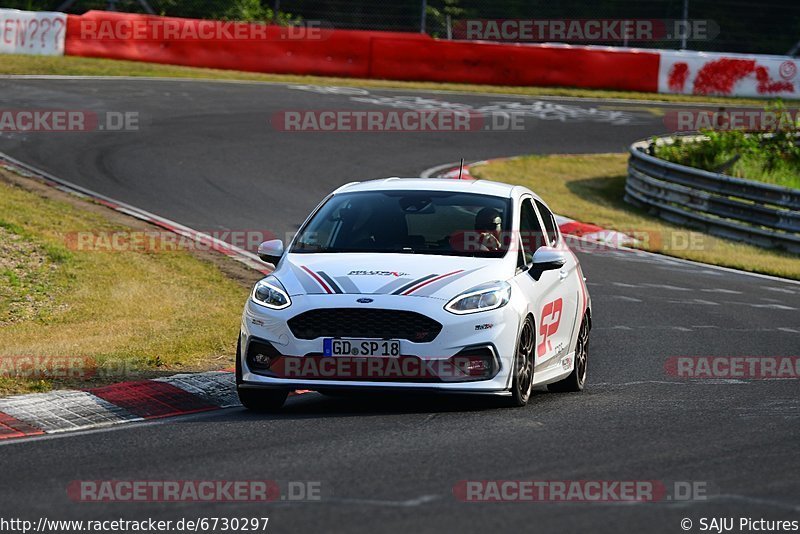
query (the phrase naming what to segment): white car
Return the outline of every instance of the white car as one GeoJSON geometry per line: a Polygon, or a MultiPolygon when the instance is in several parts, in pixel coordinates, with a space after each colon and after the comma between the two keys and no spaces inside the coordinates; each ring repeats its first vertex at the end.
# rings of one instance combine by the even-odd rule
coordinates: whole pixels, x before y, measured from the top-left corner
{"type": "Polygon", "coordinates": [[[333,393],[345,390],[431,391],[502,395],[512,406],[526,405],[533,387],[546,385],[554,391],[582,391],[586,379],[588,339],[591,326],[591,302],[578,260],[567,247],[550,210],[538,196],[524,187],[479,180],[391,178],[343,185],[319,204],[285,250],[280,239],[262,243],[258,252],[262,260],[277,265],[274,271],[255,285],[243,313],[237,351],[236,380],[238,393],[244,407],[262,411],[279,410],[291,390],[302,389],[333,393]]]}

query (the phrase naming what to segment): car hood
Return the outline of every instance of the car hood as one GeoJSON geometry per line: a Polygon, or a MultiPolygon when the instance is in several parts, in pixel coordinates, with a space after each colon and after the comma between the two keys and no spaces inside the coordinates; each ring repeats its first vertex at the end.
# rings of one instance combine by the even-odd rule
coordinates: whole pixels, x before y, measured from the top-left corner
{"type": "Polygon", "coordinates": [[[288,254],[273,275],[277,277],[290,295],[343,293],[348,294],[388,294],[449,299],[477,285],[494,280],[506,280],[514,273],[505,273],[504,259],[404,254],[317,253],[313,254],[288,254]]]}

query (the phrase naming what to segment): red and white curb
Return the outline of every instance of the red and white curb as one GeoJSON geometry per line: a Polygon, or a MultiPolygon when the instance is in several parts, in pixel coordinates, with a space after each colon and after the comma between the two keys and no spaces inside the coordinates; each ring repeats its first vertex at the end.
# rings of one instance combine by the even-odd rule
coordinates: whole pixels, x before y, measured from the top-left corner
{"type": "MultiPolygon", "coordinates": [[[[240,405],[236,392],[233,373],[226,371],[192,374],[179,374],[164,378],[120,383],[81,391],[65,390],[0,398],[0,440],[4,440],[102,427],[123,423],[209,411],[240,405]]],[[[34,178],[50,186],[82,198],[90,199],[118,211],[191,239],[265,274],[270,272],[255,254],[204,233],[74,184],[0,153],[0,165],[24,176],[34,178]]]]}
{"type": "MultiPolygon", "coordinates": [[[[80,391],[66,390],[15,396],[0,399],[0,440],[20,438],[105,427],[118,424],[212,411],[240,405],[236,391],[234,373],[227,370],[201,373],[181,374],[163,378],[119,383],[80,391]]],[[[296,391],[292,395],[302,394],[306,391],[296,391]]]]}
{"type": "MultiPolygon", "coordinates": [[[[556,221],[562,233],[566,235],[574,236],[593,243],[617,247],[634,245],[637,241],[632,237],[617,231],[605,229],[599,226],[574,220],[560,215],[555,215],[556,221]]],[[[472,168],[485,165],[492,162],[513,159],[512,158],[498,158],[470,163],[465,163],[462,168],[460,164],[450,163],[431,168],[420,174],[424,178],[443,178],[469,180],[477,179],[470,173],[472,168]]]]}

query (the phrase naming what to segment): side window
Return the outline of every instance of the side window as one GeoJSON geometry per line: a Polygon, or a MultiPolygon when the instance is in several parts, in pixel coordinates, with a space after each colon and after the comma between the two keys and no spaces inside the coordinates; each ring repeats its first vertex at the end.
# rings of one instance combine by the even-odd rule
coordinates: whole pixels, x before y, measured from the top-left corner
{"type": "Polygon", "coordinates": [[[525,262],[526,265],[532,263],[533,254],[538,248],[544,244],[543,239],[543,233],[538,219],[532,203],[530,199],[525,199],[522,204],[520,218],[520,240],[522,244],[525,262]]]}
{"type": "Polygon", "coordinates": [[[558,234],[554,217],[550,211],[546,206],[536,199],[536,204],[546,229],[550,246],[554,246],[558,240],[558,234]]]}

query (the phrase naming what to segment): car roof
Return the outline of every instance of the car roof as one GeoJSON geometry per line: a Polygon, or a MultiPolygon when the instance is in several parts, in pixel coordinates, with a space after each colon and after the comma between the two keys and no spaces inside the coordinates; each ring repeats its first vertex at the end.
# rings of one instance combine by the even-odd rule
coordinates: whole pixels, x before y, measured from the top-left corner
{"type": "Polygon", "coordinates": [[[335,193],[366,191],[399,190],[468,192],[508,198],[514,197],[516,193],[527,192],[526,188],[519,186],[485,180],[467,180],[432,178],[400,178],[395,177],[347,184],[337,189],[335,193]]]}

